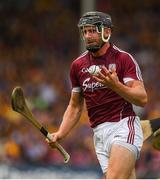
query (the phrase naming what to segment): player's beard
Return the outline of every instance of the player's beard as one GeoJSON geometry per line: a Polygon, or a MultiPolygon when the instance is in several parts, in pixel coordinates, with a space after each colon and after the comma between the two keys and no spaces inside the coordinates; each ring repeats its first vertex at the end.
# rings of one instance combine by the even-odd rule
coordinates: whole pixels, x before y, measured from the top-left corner
{"type": "Polygon", "coordinates": [[[98,51],[102,48],[105,43],[104,41],[103,43],[102,39],[99,43],[96,44],[98,45],[91,45],[93,44],[86,45],[86,49],[89,51],[94,53],[98,51]]]}

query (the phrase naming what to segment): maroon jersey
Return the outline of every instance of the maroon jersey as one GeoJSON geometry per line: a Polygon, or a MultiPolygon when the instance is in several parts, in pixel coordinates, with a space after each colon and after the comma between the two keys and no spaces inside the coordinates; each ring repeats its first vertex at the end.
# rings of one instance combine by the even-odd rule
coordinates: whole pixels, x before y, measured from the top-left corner
{"type": "Polygon", "coordinates": [[[138,65],[134,59],[130,54],[119,49],[114,45],[110,45],[109,49],[106,52],[103,56],[97,57],[93,57],[91,53],[87,51],[75,60],[73,62],[71,66],[70,75],[71,80],[72,84],[72,92],[81,92],[86,101],[88,112],[89,120],[90,118],[91,127],[95,127],[99,124],[106,122],[117,122],[124,118],[128,116],[135,116],[132,106],[132,104],[127,101],[115,92],[108,88],[102,84],[96,81],[88,71],[88,68],[93,65],[104,66],[109,69],[113,67],[115,68],[120,82],[124,84],[131,80],[142,80],[141,72],[138,65]]]}

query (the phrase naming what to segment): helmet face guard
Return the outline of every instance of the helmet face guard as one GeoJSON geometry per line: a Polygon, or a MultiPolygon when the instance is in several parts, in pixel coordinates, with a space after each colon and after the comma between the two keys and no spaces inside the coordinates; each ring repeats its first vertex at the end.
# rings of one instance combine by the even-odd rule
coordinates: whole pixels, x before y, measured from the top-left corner
{"type": "Polygon", "coordinates": [[[94,52],[98,51],[104,44],[104,43],[109,41],[110,37],[110,34],[106,39],[104,36],[104,30],[105,26],[107,28],[111,28],[112,30],[113,26],[112,21],[110,15],[100,12],[96,11],[92,11],[94,12],[88,12],[83,15],[80,19],[78,25],[81,31],[84,27],[85,26],[96,26],[98,34],[99,33],[101,33],[101,36],[103,43],[95,46],[87,47],[88,50],[94,52]]]}

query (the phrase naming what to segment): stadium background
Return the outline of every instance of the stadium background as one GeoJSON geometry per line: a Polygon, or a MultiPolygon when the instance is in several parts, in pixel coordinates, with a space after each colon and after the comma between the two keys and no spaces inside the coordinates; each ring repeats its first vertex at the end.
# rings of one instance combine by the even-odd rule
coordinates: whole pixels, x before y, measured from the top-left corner
{"type": "MultiPolygon", "coordinates": [[[[76,25],[81,14],[81,0],[75,0],[1,0],[0,3],[0,178],[78,178],[101,178],[102,174],[94,151],[92,140],[92,134],[86,114],[84,113],[80,122],[75,129],[62,143],[67,150],[71,155],[71,159],[68,165],[63,165],[63,159],[57,151],[50,149],[38,131],[19,115],[11,110],[10,99],[11,91],[15,86],[20,85],[24,90],[30,106],[36,117],[51,131],[56,130],[61,121],[63,113],[68,103],[70,96],[69,67],[73,59],[79,55],[79,33],[76,25]]],[[[160,66],[160,39],[159,12],[160,0],[136,0],[132,1],[122,0],[97,0],[95,3],[95,9],[101,11],[107,12],[111,14],[114,25],[114,31],[112,37],[112,41],[121,48],[133,54],[141,67],[145,84],[149,97],[149,102],[145,109],[136,108],[137,113],[144,119],[156,118],[160,116],[160,80],[159,82],[160,66]]],[[[138,178],[156,178],[160,177],[160,153],[152,148],[151,143],[151,139],[145,142],[141,153],[141,157],[136,166],[138,178]]]]}

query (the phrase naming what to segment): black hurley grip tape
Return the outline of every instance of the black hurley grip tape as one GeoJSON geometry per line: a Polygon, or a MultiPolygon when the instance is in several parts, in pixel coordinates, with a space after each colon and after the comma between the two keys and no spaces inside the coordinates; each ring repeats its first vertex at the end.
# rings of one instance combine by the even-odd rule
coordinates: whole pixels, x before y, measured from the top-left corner
{"type": "Polygon", "coordinates": [[[153,131],[154,132],[160,128],[160,118],[158,118],[150,120],[150,124],[153,131]]]}
{"type": "Polygon", "coordinates": [[[40,130],[43,135],[47,137],[48,133],[48,131],[43,127],[42,126],[40,130]]]}

